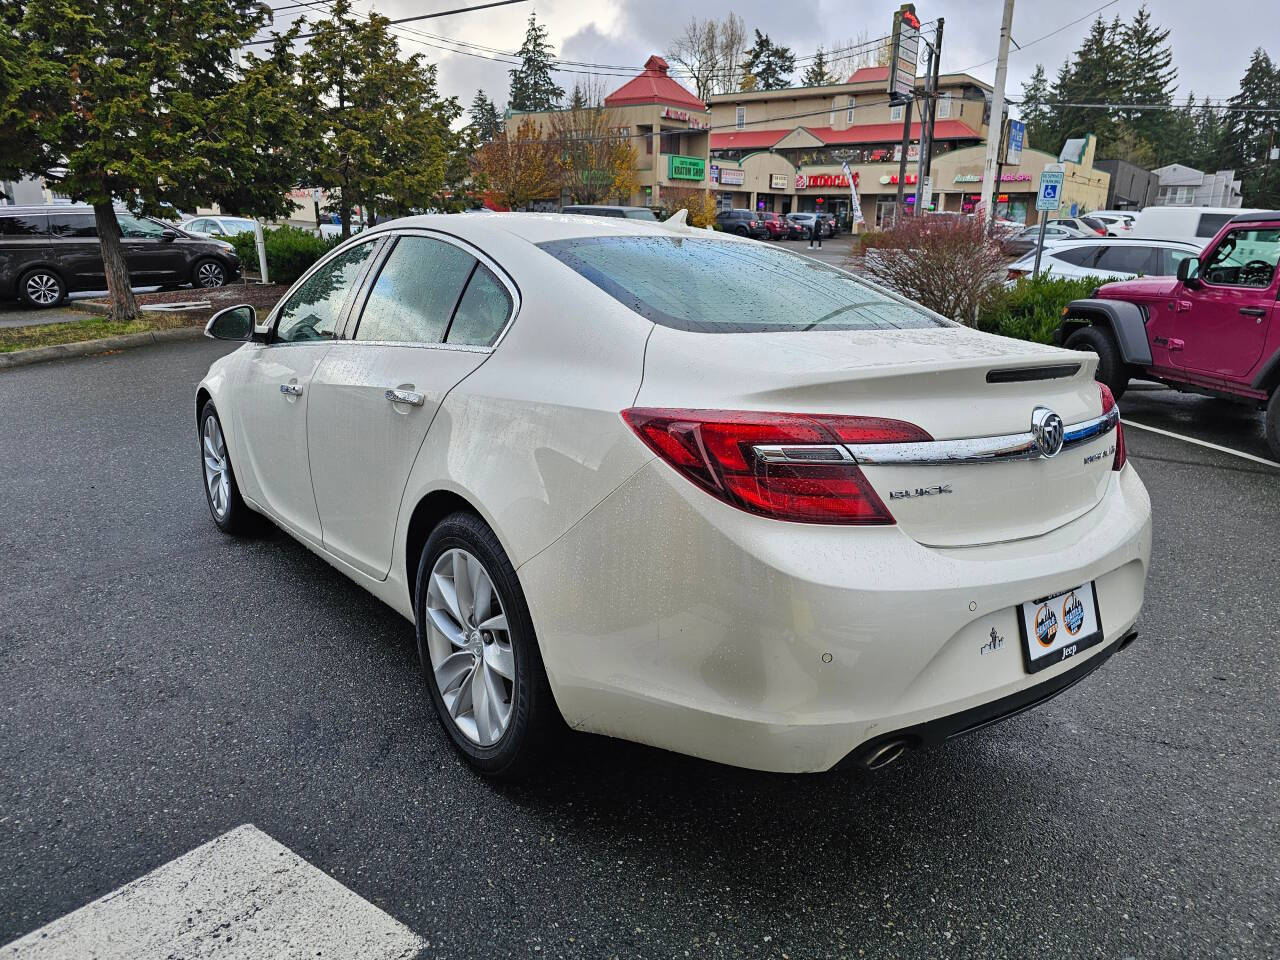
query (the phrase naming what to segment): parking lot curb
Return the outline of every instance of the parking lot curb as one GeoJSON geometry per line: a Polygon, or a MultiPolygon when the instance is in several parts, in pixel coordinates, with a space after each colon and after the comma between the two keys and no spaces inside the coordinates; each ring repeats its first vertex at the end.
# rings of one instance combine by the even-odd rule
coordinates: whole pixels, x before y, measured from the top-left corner
{"type": "Polygon", "coordinates": [[[129,349],[159,343],[199,338],[203,333],[203,327],[193,326],[123,335],[92,340],[33,348],[0,354],[0,370],[54,360],[88,356],[106,352],[129,349]]]}

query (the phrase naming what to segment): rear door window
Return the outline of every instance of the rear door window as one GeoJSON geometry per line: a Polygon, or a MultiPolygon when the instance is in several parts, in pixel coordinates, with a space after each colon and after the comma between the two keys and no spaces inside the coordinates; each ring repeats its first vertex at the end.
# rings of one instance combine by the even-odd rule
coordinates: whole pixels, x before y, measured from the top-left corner
{"type": "Polygon", "coordinates": [[[1103,246],[1093,269],[1118,273],[1151,275],[1156,272],[1155,249],[1149,246],[1123,244],[1125,245],[1103,246]]]}
{"type": "Polygon", "coordinates": [[[506,289],[492,272],[482,264],[477,264],[448,329],[446,342],[461,345],[488,346],[493,344],[511,314],[512,300],[506,289]]]}
{"type": "Polygon", "coordinates": [[[441,343],[477,260],[454,244],[427,237],[409,235],[400,238],[383,265],[365,303],[355,336],[355,340],[403,343],[441,343]]]}
{"type": "Polygon", "coordinates": [[[1050,255],[1055,259],[1074,266],[1087,268],[1092,267],[1098,255],[1099,247],[1095,245],[1087,245],[1054,252],[1050,255]]]}
{"type": "Polygon", "coordinates": [[[47,219],[46,215],[32,214],[30,215],[0,215],[0,236],[19,238],[26,237],[38,237],[47,234],[47,219]]]}
{"type": "Polygon", "coordinates": [[[98,235],[95,217],[92,213],[53,213],[49,215],[49,232],[55,237],[71,239],[80,239],[85,238],[96,239],[98,235]]]}

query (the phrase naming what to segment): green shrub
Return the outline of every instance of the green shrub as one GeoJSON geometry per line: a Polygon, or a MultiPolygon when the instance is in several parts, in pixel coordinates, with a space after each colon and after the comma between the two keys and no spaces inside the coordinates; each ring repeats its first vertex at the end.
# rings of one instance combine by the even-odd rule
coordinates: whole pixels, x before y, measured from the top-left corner
{"type": "MultiPolygon", "coordinates": [[[[340,238],[318,238],[310,230],[289,226],[264,230],[264,242],[270,280],[275,283],[291,284],[326,252],[336,246],[340,238]]],[[[228,238],[246,268],[256,271],[259,264],[254,233],[241,233],[228,238]]]]}
{"type": "Polygon", "coordinates": [[[1101,278],[1072,279],[1047,275],[1035,279],[1020,277],[1011,288],[1000,287],[979,310],[977,325],[980,329],[1014,338],[1042,343],[1051,343],[1053,333],[1060,321],[1063,308],[1073,300],[1088,298],[1099,285],[1107,281],[1101,278]]]}

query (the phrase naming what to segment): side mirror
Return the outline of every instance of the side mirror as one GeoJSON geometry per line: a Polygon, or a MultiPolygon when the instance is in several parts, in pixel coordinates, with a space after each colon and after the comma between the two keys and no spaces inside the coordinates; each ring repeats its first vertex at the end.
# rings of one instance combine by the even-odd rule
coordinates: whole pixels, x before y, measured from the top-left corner
{"type": "Polygon", "coordinates": [[[177,239],[178,235],[177,232],[171,229],[164,229],[161,234],[161,240],[165,242],[171,242],[177,239]]]}
{"type": "Polygon", "coordinates": [[[232,341],[246,341],[252,338],[256,322],[256,311],[251,305],[239,305],[226,308],[214,314],[207,323],[204,333],[209,338],[232,341]]]}
{"type": "Polygon", "coordinates": [[[1184,284],[1193,289],[1199,288],[1199,275],[1200,263],[1198,257],[1189,257],[1180,261],[1177,268],[1177,279],[1184,284]]]}

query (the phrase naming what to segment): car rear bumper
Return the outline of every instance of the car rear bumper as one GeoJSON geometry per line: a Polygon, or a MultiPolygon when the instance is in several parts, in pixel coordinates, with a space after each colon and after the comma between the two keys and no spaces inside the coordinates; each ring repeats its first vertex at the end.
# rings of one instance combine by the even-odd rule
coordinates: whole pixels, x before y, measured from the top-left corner
{"type": "Polygon", "coordinates": [[[1132,466],[1115,475],[1101,503],[1083,516],[1041,537],[966,548],[922,547],[895,526],[862,528],[786,523],[749,515],[718,502],[654,460],[602,502],[560,540],[521,566],[520,573],[557,703],[571,726],[745,767],[786,772],[820,771],[866,759],[864,748],[893,735],[928,744],[973,726],[973,718],[1010,712],[1024,698],[1032,705],[1117,648],[1133,628],[1142,604],[1151,540],[1149,499],[1132,466]],[[1016,609],[1022,602],[1092,582],[1096,585],[1104,641],[1033,675],[1024,668],[1016,609]]]}

